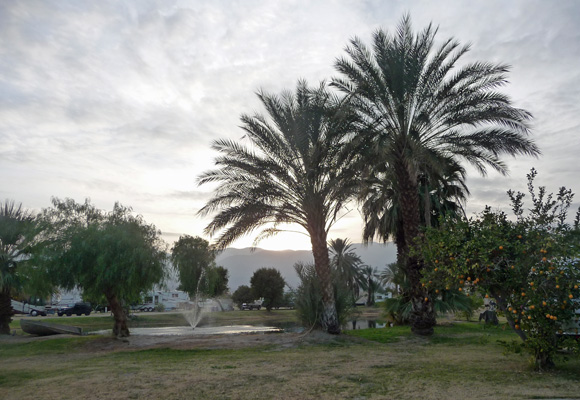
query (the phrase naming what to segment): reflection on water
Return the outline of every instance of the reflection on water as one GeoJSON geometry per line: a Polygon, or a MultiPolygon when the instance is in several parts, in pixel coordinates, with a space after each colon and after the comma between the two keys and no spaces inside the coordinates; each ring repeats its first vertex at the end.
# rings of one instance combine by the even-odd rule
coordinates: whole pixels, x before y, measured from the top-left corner
{"type": "MultiPolygon", "coordinates": [[[[197,327],[193,329],[189,326],[167,327],[145,328],[134,328],[130,329],[131,335],[142,336],[187,336],[200,335],[223,334],[259,333],[271,333],[282,332],[282,329],[275,327],[266,327],[246,325],[232,325],[230,326],[208,327],[197,327]]],[[[103,335],[112,334],[112,330],[103,330],[101,331],[91,332],[91,334],[98,334],[103,335]]]]}
{"type": "MultiPolygon", "coordinates": [[[[262,333],[295,332],[299,333],[304,331],[305,328],[293,322],[276,324],[278,326],[229,325],[231,326],[203,327],[197,327],[193,329],[189,326],[164,327],[144,328],[130,328],[131,335],[142,336],[185,336],[204,335],[227,334],[262,333]]],[[[345,330],[350,330],[374,328],[383,328],[387,325],[382,321],[360,319],[350,321],[342,327],[345,330]]],[[[90,334],[106,335],[111,335],[113,330],[102,330],[100,331],[90,332],[90,334]]]]}
{"type": "Polygon", "coordinates": [[[371,320],[366,320],[360,319],[358,320],[353,320],[343,326],[343,329],[348,330],[364,329],[375,328],[382,328],[386,327],[386,323],[381,321],[371,320]]]}

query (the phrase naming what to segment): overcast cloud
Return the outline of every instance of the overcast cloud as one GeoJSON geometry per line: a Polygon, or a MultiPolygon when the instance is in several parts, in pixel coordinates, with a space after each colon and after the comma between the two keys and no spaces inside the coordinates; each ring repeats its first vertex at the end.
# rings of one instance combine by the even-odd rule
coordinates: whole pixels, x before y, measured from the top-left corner
{"type": "MultiPolygon", "coordinates": [[[[534,113],[533,136],[543,153],[540,159],[506,159],[512,173],[507,178],[491,173],[484,179],[471,170],[468,182],[472,195],[468,203],[468,212],[480,211],[485,204],[507,209],[506,189],[525,189],[525,175],[533,165],[539,170],[538,182],[553,191],[564,185],[579,193],[580,117],[580,2],[571,0],[547,1],[291,1],[23,1],[7,1],[0,3],[0,199],[12,199],[35,211],[49,206],[51,196],[81,200],[88,197],[100,208],[111,209],[115,201],[128,205],[162,230],[170,243],[181,234],[201,235],[207,221],[194,215],[208,198],[211,187],[196,187],[196,176],[212,167],[211,141],[217,138],[242,139],[239,115],[261,110],[254,92],[261,88],[274,93],[295,86],[297,78],[305,78],[312,84],[335,75],[332,65],[352,37],[357,36],[368,42],[373,31],[380,27],[393,30],[405,12],[410,12],[416,31],[431,22],[439,26],[439,41],[452,36],[473,46],[466,59],[510,63],[510,85],[504,88],[518,106],[534,113]]],[[[355,208],[338,223],[331,236],[360,240],[360,216],[355,208]]],[[[308,247],[308,240],[299,234],[263,242],[265,248],[308,247]]],[[[251,238],[236,243],[236,248],[251,244],[251,238]]]]}

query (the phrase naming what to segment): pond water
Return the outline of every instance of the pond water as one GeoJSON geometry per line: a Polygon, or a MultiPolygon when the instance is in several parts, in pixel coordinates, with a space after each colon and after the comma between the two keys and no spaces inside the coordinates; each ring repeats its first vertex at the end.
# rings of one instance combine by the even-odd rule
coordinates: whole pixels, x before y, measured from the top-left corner
{"type": "MultiPolygon", "coordinates": [[[[288,323],[278,324],[275,326],[241,325],[218,326],[214,327],[208,326],[197,327],[193,329],[189,326],[162,327],[144,328],[130,328],[131,335],[144,336],[185,336],[204,335],[227,334],[260,333],[303,332],[305,328],[295,323],[288,323]]],[[[383,328],[387,324],[374,320],[359,319],[353,320],[342,326],[342,330],[349,330],[373,328],[383,328]]],[[[112,330],[93,331],[89,334],[108,335],[112,334],[112,330]]]]}
{"type": "MultiPolygon", "coordinates": [[[[189,326],[164,327],[146,328],[130,328],[131,335],[135,335],[140,336],[144,335],[151,336],[187,336],[202,335],[225,334],[258,333],[272,333],[283,332],[283,329],[277,327],[267,326],[235,325],[228,326],[208,327],[197,327],[193,329],[189,326]]],[[[112,334],[112,330],[103,330],[99,331],[91,332],[91,334],[96,334],[103,335],[112,334]]]]}

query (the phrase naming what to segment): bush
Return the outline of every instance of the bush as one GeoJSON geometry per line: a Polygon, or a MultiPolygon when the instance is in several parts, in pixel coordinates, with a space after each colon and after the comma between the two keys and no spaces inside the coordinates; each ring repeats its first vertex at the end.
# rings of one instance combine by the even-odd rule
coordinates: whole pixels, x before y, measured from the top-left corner
{"type": "MultiPolygon", "coordinates": [[[[322,317],[324,308],[322,300],[322,292],[319,280],[313,264],[308,264],[296,263],[294,267],[300,279],[300,284],[296,291],[295,302],[295,307],[300,321],[306,327],[317,328],[322,328],[321,317],[322,317]]],[[[344,325],[349,317],[352,310],[352,294],[348,287],[335,275],[333,277],[333,285],[337,315],[340,325],[344,325]]]]}

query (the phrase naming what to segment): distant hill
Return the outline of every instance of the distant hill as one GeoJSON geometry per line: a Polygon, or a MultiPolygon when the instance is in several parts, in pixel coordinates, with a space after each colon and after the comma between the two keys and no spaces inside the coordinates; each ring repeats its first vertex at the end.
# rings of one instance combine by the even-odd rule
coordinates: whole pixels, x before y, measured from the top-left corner
{"type": "MultiPolygon", "coordinates": [[[[264,267],[278,269],[289,286],[297,288],[299,281],[293,267],[295,263],[301,261],[305,263],[313,262],[312,252],[305,250],[295,251],[291,250],[277,251],[266,250],[258,248],[253,251],[249,248],[240,249],[228,248],[217,257],[216,263],[229,270],[229,288],[233,292],[241,285],[249,285],[251,277],[255,270],[264,267]]],[[[382,270],[389,263],[396,261],[396,247],[392,244],[373,244],[366,246],[362,244],[353,244],[356,253],[360,256],[364,263],[382,270]]]]}

